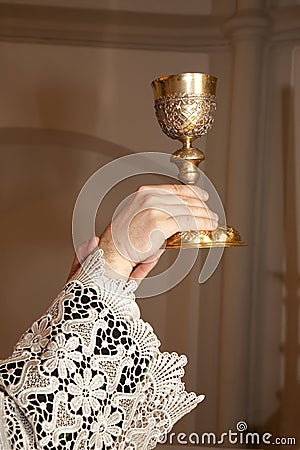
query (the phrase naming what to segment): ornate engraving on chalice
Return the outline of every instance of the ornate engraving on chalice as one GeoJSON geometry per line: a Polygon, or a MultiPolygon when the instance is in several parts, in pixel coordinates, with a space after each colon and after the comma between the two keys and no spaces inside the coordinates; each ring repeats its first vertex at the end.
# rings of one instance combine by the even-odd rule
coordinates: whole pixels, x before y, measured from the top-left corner
{"type": "Polygon", "coordinates": [[[216,96],[209,94],[204,94],[200,95],[183,93],[184,94],[175,94],[177,93],[158,98],[155,102],[155,110],[158,121],[164,133],[173,139],[180,139],[186,136],[195,139],[207,133],[213,124],[216,107],[216,96]]]}
{"type": "MultiPolygon", "coordinates": [[[[183,144],[182,148],[174,152],[170,160],[179,167],[178,179],[185,184],[196,184],[199,178],[198,166],[205,157],[202,151],[192,146],[193,141],[207,133],[213,125],[216,108],[216,90],[217,78],[211,75],[200,73],[183,73],[174,75],[160,77],[152,81],[152,87],[154,92],[156,117],[164,133],[171,138],[180,140],[183,144]]],[[[210,231],[206,230],[194,231],[194,230],[177,233],[167,240],[166,248],[196,248],[240,246],[244,244],[239,233],[231,227],[219,226],[216,230],[210,231]]]]}

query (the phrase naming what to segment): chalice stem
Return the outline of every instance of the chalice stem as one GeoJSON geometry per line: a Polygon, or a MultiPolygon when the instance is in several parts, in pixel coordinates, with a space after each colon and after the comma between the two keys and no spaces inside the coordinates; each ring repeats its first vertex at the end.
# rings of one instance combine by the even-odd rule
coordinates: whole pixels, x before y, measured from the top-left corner
{"type": "Polygon", "coordinates": [[[178,175],[178,179],[184,184],[188,184],[192,185],[197,183],[199,179],[199,172],[198,167],[201,162],[206,158],[203,152],[197,148],[193,147],[192,142],[197,138],[185,137],[180,139],[183,144],[182,148],[174,152],[171,158],[171,162],[175,163],[179,170],[178,175]]]}

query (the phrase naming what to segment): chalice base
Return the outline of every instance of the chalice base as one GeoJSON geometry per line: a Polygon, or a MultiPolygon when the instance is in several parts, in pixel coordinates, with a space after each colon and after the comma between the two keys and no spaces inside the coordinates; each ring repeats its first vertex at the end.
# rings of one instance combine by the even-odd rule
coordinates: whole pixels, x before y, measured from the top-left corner
{"type": "Polygon", "coordinates": [[[233,228],[228,226],[219,226],[218,228],[212,231],[204,230],[197,230],[193,231],[179,232],[170,237],[166,242],[166,249],[191,248],[206,248],[225,247],[244,246],[246,245],[241,239],[240,233],[233,228]]]}

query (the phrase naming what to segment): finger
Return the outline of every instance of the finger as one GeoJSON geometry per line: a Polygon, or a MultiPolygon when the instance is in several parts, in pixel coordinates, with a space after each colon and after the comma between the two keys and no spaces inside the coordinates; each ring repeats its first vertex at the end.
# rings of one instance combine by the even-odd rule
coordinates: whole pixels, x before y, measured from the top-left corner
{"type": "Polygon", "coordinates": [[[81,263],[85,260],[90,253],[92,253],[99,244],[99,237],[95,236],[90,239],[90,240],[83,243],[79,245],[75,259],[75,261],[77,256],[77,260],[81,263]]]}
{"type": "Polygon", "coordinates": [[[91,252],[95,250],[99,243],[99,237],[95,236],[92,239],[81,244],[79,246],[74,258],[70,272],[67,279],[67,282],[71,279],[80,267],[82,262],[84,261],[91,252]]]}
{"type": "Polygon", "coordinates": [[[160,192],[162,194],[170,194],[189,197],[199,198],[205,201],[208,200],[209,196],[208,192],[207,192],[198,186],[190,185],[175,184],[173,185],[152,185],[142,186],[138,188],[138,192],[143,191],[151,190],[160,192]]]}
{"type": "Polygon", "coordinates": [[[133,219],[144,211],[150,210],[149,213],[149,220],[157,220],[160,222],[166,220],[165,215],[169,218],[173,218],[176,219],[176,217],[189,215],[193,217],[205,218],[209,218],[213,220],[218,220],[218,214],[210,210],[206,205],[202,203],[198,206],[191,206],[184,203],[176,204],[168,205],[170,204],[160,205],[145,208],[145,210],[141,210],[131,219],[133,219]]]}
{"type": "Polygon", "coordinates": [[[155,193],[149,190],[149,193],[146,198],[143,199],[142,204],[143,209],[151,208],[152,207],[154,208],[158,206],[160,207],[164,205],[172,205],[185,204],[189,206],[203,207],[207,207],[205,201],[198,197],[189,197],[182,195],[176,195],[168,193],[162,194],[157,191],[155,193]]]}
{"type": "Polygon", "coordinates": [[[165,248],[159,248],[157,251],[142,262],[143,264],[155,262],[157,263],[161,256],[165,251],[165,248]]]}
{"type": "Polygon", "coordinates": [[[138,265],[133,271],[129,279],[131,280],[131,279],[135,280],[138,286],[141,282],[157,264],[161,255],[164,253],[165,249],[161,249],[154,255],[153,255],[143,262],[138,265]]]}
{"type": "MultiPolygon", "coordinates": [[[[218,216],[207,208],[195,208],[192,215],[191,209],[184,205],[176,205],[178,206],[166,207],[161,209],[153,208],[156,211],[153,218],[149,218],[149,220],[152,224],[151,231],[148,236],[147,230],[140,238],[141,247],[139,243],[132,244],[130,240],[129,244],[131,249],[131,258],[135,261],[143,261],[152,250],[154,248],[160,247],[164,240],[176,233],[189,230],[214,230],[218,225],[218,216]]],[[[131,233],[135,233],[133,229],[131,233]]]]}
{"type": "Polygon", "coordinates": [[[95,250],[99,245],[100,238],[97,236],[93,236],[95,237],[92,237],[88,244],[87,251],[84,255],[84,259],[85,258],[95,250]]]}
{"type": "Polygon", "coordinates": [[[141,263],[135,268],[130,277],[129,280],[133,280],[137,283],[138,287],[139,285],[142,281],[149,273],[155,266],[157,263],[158,262],[154,262],[150,263],[141,263]]]}
{"type": "Polygon", "coordinates": [[[166,231],[168,235],[167,237],[171,236],[177,232],[181,232],[189,230],[205,230],[212,231],[218,227],[218,221],[213,219],[202,217],[193,217],[189,215],[182,216],[178,216],[175,218],[170,218],[166,221],[170,224],[166,227],[166,231]]]}
{"type": "Polygon", "coordinates": [[[175,196],[177,197],[171,196],[171,197],[176,205],[178,202],[177,198],[178,199],[183,202],[189,206],[204,207],[202,206],[207,207],[205,201],[197,197],[189,197],[181,195],[179,196],[175,196]]]}
{"type": "MultiPolygon", "coordinates": [[[[139,212],[144,211],[150,209],[163,210],[167,208],[166,210],[169,214],[174,215],[171,208],[180,206],[187,207],[204,208],[209,212],[209,216],[213,216],[217,213],[210,214],[212,213],[207,205],[204,200],[197,196],[193,197],[188,197],[185,195],[175,195],[162,190],[161,191],[149,189],[140,199],[139,212]],[[164,194],[160,193],[164,192],[164,194]]],[[[196,215],[199,215],[196,210],[193,210],[196,215]]],[[[180,216],[184,213],[180,212],[180,216]]]]}
{"type": "Polygon", "coordinates": [[[183,204],[176,204],[178,205],[173,205],[170,207],[166,206],[164,209],[163,207],[159,210],[163,211],[171,217],[177,218],[175,217],[185,215],[190,215],[194,217],[205,218],[209,218],[214,220],[218,220],[218,214],[209,209],[206,205],[199,206],[195,206],[183,204]]]}

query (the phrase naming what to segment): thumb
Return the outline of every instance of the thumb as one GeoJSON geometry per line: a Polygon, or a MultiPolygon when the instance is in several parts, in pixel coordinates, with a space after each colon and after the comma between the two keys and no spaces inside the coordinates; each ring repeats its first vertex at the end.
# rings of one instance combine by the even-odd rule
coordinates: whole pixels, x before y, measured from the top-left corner
{"type": "Polygon", "coordinates": [[[148,275],[151,270],[155,267],[159,260],[161,255],[163,254],[165,249],[160,249],[153,255],[152,255],[144,261],[138,265],[136,267],[132,272],[129,279],[130,280],[134,279],[136,282],[138,286],[144,278],[148,275]]]}

